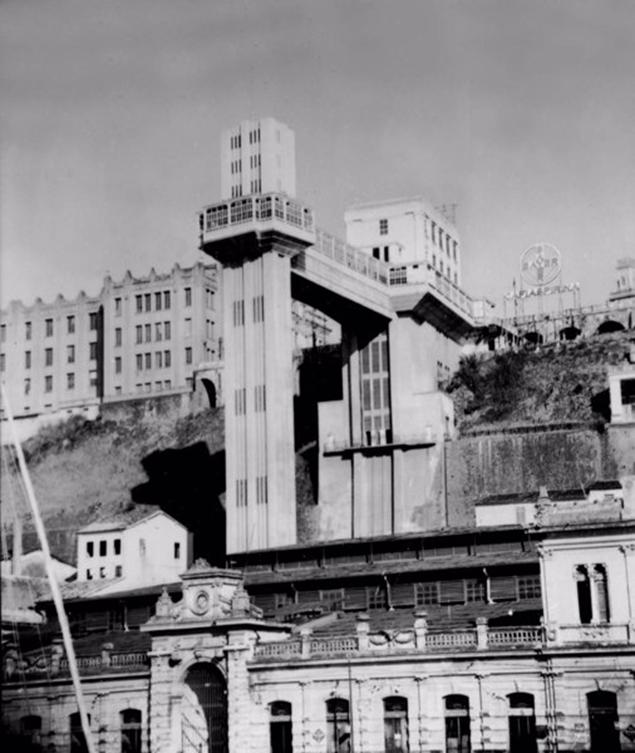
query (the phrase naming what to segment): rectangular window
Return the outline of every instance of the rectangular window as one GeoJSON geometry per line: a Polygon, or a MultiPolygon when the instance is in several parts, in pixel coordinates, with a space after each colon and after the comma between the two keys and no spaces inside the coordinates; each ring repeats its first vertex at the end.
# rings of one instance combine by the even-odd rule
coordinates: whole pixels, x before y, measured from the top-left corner
{"type": "Polygon", "coordinates": [[[186,347],[185,350],[185,363],[189,365],[192,364],[192,348],[190,347],[186,347]]]}
{"type": "Polygon", "coordinates": [[[150,293],[145,293],[144,295],[145,311],[149,313],[152,309],[152,298],[150,293]]]}
{"type": "Polygon", "coordinates": [[[149,323],[145,325],[145,342],[151,342],[152,338],[152,327],[149,323]]]}
{"type": "Polygon", "coordinates": [[[245,415],[246,411],[246,388],[240,388],[234,390],[235,400],[235,415],[245,415]]]}
{"type": "Polygon", "coordinates": [[[429,582],[427,583],[419,583],[415,584],[415,605],[418,606],[430,605],[439,603],[439,586],[437,582],[429,582]]]}
{"type": "Polygon", "coordinates": [[[29,395],[31,390],[31,379],[27,377],[24,381],[24,395],[29,395]]]}
{"type": "Polygon", "coordinates": [[[136,308],[136,312],[140,314],[143,310],[143,296],[141,295],[137,295],[135,296],[136,308]]]}
{"type": "Polygon", "coordinates": [[[121,577],[122,575],[122,566],[120,565],[116,565],[115,568],[115,577],[121,577]]]}
{"type": "Polygon", "coordinates": [[[233,322],[234,326],[244,326],[244,300],[240,299],[233,302],[233,322]]]}
{"type": "Polygon", "coordinates": [[[45,392],[48,393],[52,392],[53,386],[53,378],[50,374],[45,377],[45,392]]]}
{"type": "Polygon", "coordinates": [[[53,364],[53,349],[51,348],[46,348],[45,351],[45,366],[52,366],[53,364]]]}
{"type": "Polygon", "coordinates": [[[120,316],[122,312],[122,301],[121,297],[117,297],[116,299],[115,297],[115,316],[120,316]]]}
{"type": "Polygon", "coordinates": [[[162,309],[162,296],[161,292],[156,292],[155,295],[155,310],[159,311],[160,310],[162,309]]]}
{"type": "Polygon", "coordinates": [[[164,309],[170,309],[171,305],[171,300],[170,291],[164,291],[164,309]]]}
{"type": "Polygon", "coordinates": [[[27,340],[31,340],[32,334],[32,324],[30,321],[26,321],[28,322],[25,322],[25,339],[27,340]]]}
{"type": "Polygon", "coordinates": [[[98,316],[97,312],[93,312],[89,314],[89,329],[92,330],[97,330],[98,316]]]}
{"type": "Polygon", "coordinates": [[[4,323],[0,325],[0,342],[5,342],[6,340],[6,323],[5,325],[4,323]]]}
{"type": "Polygon", "coordinates": [[[380,235],[384,235],[388,234],[388,219],[380,219],[379,222],[379,231],[380,235]]]}
{"type": "Polygon", "coordinates": [[[30,369],[31,367],[32,360],[31,359],[31,351],[25,351],[25,369],[30,369]]]}
{"type": "Polygon", "coordinates": [[[99,568],[99,577],[103,579],[106,578],[106,570],[104,566],[103,566],[99,568]]]}
{"type": "Polygon", "coordinates": [[[73,345],[68,345],[67,348],[67,363],[74,363],[75,361],[75,346],[73,345]]]}
{"type": "Polygon", "coordinates": [[[165,322],[164,323],[164,339],[166,340],[170,340],[171,338],[171,322],[167,321],[165,322]]]}
{"type": "Polygon", "coordinates": [[[155,368],[162,368],[163,366],[163,355],[161,351],[159,351],[155,353],[155,368]]]}
{"type": "Polygon", "coordinates": [[[189,286],[184,289],[185,297],[185,306],[189,308],[192,304],[192,290],[189,286]]]}
{"type": "Polygon", "coordinates": [[[71,372],[72,373],[67,373],[66,378],[67,376],[67,389],[72,391],[75,387],[75,374],[71,372]]]}
{"type": "Polygon", "coordinates": [[[5,353],[1,353],[3,354],[0,354],[0,371],[4,372],[5,370],[6,362],[5,364],[6,358],[5,353]]]}
{"type": "Polygon", "coordinates": [[[73,315],[69,315],[71,316],[67,316],[67,334],[71,334],[75,333],[75,316],[73,315]]]}
{"type": "Polygon", "coordinates": [[[159,379],[159,381],[155,381],[155,391],[162,391],[162,383],[159,379]]]}
{"type": "Polygon", "coordinates": [[[253,318],[253,322],[264,322],[264,295],[260,295],[252,298],[253,318]]]}
{"type": "Polygon", "coordinates": [[[107,541],[105,540],[100,540],[99,545],[99,555],[102,556],[106,556],[107,554],[107,541]]]}
{"type": "Polygon", "coordinates": [[[136,344],[141,344],[143,341],[143,329],[142,325],[137,325],[135,329],[136,337],[136,341],[135,339],[136,344]]]}
{"type": "Polygon", "coordinates": [[[265,385],[256,385],[254,388],[254,406],[256,412],[262,412],[266,410],[266,389],[265,385]]]}
{"type": "Polygon", "coordinates": [[[152,368],[152,354],[150,353],[146,353],[145,356],[145,366],[146,370],[148,370],[152,368]]]}
{"type": "Polygon", "coordinates": [[[189,337],[192,335],[192,319],[187,317],[184,321],[184,336],[189,337]]]}
{"type": "Polygon", "coordinates": [[[45,320],[45,337],[49,337],[53,335],[53,320],[54,319],[50,318],[45,320]]]}
{"type": "Polygon", "coordinates": [[[171,380],[164,380],[164,389],[169,390],[172,388],[172,384],[171,380]]]}
{"type": "Polygon", "coordinates": [[[92,388],[97,386],[97,371],[93,369],[89,371],[89,384],[92,388]]]}
{"type": "Polygon", "coordinates": [[[481,602],[485,600],[485,585],[482,581],[474,579],[470,579],[465,582],[465,602],[481,602]]]}
{"type": "Polygon", "coordinates": [[[86,545],[86,552],[88,557],[93,557],[94,553],[94,544],[92,541],[88,541],[86,545]]]}
{"type": "Polygon", "coordinates": [[[121,539],[117,538],[118,539],[114,539],[113,546],[114,544],[114,554],[116,555],[120,555],[121,553],[121,539]]]}
{"type": "Polygon", "coordinates": [[[181,546],[180,542],[174,542],[174,546],[173,551],[174,555],[174,559],[180,559],[180,552],[181,546]]]}
{"type": "Polygon", "coordinates": [[[157,341],[161,341],[162,339],[162,324],[159,322],[155,324],[155,340],[157,341]]]}
{"type": "Polygon", "coordinates": [[[92,573],[91,569],[87,569],[86,572],[86,580],[92,580],[92,573]]]}
{"type": "Polygon", "coordinates": [[[211,289],[206,289],[205,294],[206,292],[206,308],[214,309],[214,291],[210,290],[211,289]]]}
{"type": "Polygon", "coordinates": [[[143,369],[143,358],[142,354],[136,354],[136,367],[137,371],[139,371],[143,369]]]}
{"type": "Polygon", "coordinates": [[[167,368],[171,367],[171,351],[167,350],[165,351],[164,352],[164,366],[167,368]]]}
{"type": "Polygon", "coordinates": [[[367,607],[370,609],[383,609],[387,607],[386,592],[384,586],[379,586],[375,587],[367,587],[367,607]]]}
{"type": "Polygon", "coordinates": [[[122,370],[122,358],[120,357],[115,357],[115,372],[116,374],[120,374],[122,370]]]}
{"type": "Polygon", "coordinates": [[[122,329],[120,328],[116,328],[115,331],[115,347],[121,347],[122,343],[122,329]]]}
{"type": "Polygon", "coordinates": [[[518,577],[517,581],[518,591],[518,598],[521,599],[540,598],[541,592],[540,576],[537,575],[533,576],[528,576],[518,577]]]}
{"type": "Polygon", "coordinates": [[[96,360],[97,358],[97,342],[90,342],[89,345],[89,356],[90,360],[96,360]]]}

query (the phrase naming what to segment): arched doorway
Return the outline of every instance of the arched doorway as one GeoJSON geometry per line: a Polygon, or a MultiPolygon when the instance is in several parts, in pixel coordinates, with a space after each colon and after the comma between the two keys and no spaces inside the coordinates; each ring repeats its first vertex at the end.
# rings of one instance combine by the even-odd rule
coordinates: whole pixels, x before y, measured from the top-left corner
{"type": "Polygon", "coordinates": [[[227,691],[225,677],[217,666],[211,663],[198,663],[189,668],[184,681],[185,687],[181,717],[181,731],[182,735],[181,746],[183,753],[227,753],[227,691]]]}
{"type": "Polygon", "coordinates": [[[216,408],[217,404],[217,392],[216,388],[214,384],[210,379],[206,378],[201,378],[201,381],[207,393],[210,408],[216,408]]]}
{"type": "Polygon", "coordinates": [[[604,320],[598,327],[595,334],[608,334],[625,330],[624,325],[617,321],[613,320],[604,320]]]}

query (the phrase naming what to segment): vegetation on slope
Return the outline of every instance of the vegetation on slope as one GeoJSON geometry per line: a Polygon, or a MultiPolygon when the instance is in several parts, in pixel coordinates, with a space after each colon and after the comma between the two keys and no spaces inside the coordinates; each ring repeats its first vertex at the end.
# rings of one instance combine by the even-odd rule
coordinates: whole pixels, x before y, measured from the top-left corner
{"type": "Polygon", "coordinates": [[[532,424],[562,422],[602,422],[608,419],[608,370],[610,366],[623,362],[628,355],[631,339],[627,335],[620,337],[601,336],[572,343],[554,343],[535,350],[510,351],[488,354],[470,354],[462,358],[458,369],[447,388],[454,401],[458,426],[462,430],[478,429],[491,424],[532,424]]]}

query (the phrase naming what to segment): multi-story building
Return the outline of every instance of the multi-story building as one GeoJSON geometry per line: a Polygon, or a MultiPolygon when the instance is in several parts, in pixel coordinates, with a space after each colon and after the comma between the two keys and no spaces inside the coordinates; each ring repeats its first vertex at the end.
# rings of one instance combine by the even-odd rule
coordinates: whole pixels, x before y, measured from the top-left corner
{"type": "Polygon", "coordinates": [[[91,298],[82,293],[72,302],[60,296],[50,305],[38,299],[32,307],[15,300],[3,311],[0,326],[0,367],[12,410],[21,425],[35,425],[80,411],[94,417],[102,403],[156,395],[192,391],[194,370],[198,364],[216,358],[218,349],[217,282],[215,266],[199,264],[183,269],[177,263],[168,274],[157,274],[153,269],[147,277],[135,278],[129,272],[118,282],[106,276],[99,295],[91,298]]]}
{"type": "Polygon", "coordinates": [[[262,119],[242,121],[238,126],[223,132],[221,139],[221,198],[235,198],[245,195],[275,192],[295,196],[296,187],[295,168],[295,136],[293,131],[286,125],[272,118],[260,118],[262,119]]]}
{"type": "Polygon", "coordinates": [[[454,223],[446,214],[444,209],[434,207],[422,196],[389,201],[368,203],[350,208],[345,214],[347,242],[394,266],[392,277],[424,276],[430,270],[437,272],[451,284],[461,286],[461,261],[459,235],[454,223]]]}

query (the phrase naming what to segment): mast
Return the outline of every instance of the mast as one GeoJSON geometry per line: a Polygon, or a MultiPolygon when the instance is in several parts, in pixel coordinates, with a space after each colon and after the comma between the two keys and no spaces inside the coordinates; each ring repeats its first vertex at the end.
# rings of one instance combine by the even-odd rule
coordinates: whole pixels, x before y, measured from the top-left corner
{"type": "Polygon", "coordinates": [[[0,389],[13,444],[15,449],[19,467],[24,483],[34,522],[44,556],[44,563],[54,603],[61,628],[62,636],[79,711],[80,719],[88,753],[96,753],[90,727],[89,719],[84,699],[68,620],[65,612],[60,588],[52,567],[50,551],[45,530],[22,449],[18,439],[13,417],[8,401],[4,384],[0,384],[0,389]]]}

